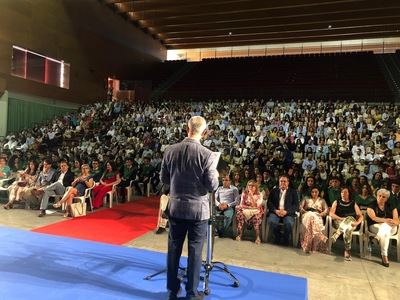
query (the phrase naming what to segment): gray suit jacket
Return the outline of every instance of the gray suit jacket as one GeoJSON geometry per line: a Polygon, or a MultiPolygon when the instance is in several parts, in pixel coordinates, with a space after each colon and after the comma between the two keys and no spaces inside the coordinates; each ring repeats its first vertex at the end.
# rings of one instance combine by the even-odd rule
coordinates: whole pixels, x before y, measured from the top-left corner
{"type": "Polygon", "coordinates": [[[167,147],[163,158],[160,177],[162,182],[170,186],[170,200],[168,206],[168,212],[170,217],[189,220],[204,220],[209,219],[210,215],[209,200],[208,193],[216,190],[218,186],[218,173],[216,169],[211,169],[212,162],[210,158],[212,152],[193,139],[186,138],[181,142],[167,147]]]}

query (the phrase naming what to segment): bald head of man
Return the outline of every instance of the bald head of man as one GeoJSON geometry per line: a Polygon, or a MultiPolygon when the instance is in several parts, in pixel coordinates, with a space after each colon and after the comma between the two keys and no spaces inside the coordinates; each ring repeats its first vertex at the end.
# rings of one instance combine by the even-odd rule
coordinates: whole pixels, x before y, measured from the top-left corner
{"type": "Polygon", "coordinates": [[[188,129],[189,127],[188,136],[190,138],[194,138],[192,139],[200,140],[202,137],[205,131],[207,126],[206,121],[203,117],[199,116],[195,116],[191,117],[188,123],[188,129]]]}

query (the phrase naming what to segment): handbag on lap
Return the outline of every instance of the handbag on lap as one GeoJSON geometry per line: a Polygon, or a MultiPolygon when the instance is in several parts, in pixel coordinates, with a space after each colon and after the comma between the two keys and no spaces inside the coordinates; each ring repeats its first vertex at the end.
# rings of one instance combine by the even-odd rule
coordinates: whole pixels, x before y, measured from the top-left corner
{"type": "Polygon", "coordinates": [[[17,184],[19,187],[26,187],[28,184],[28,182],[26,181],[18,181],[17,184]]]}
{"type": "Polygon", "coordinates": [[[257,208],[247,208],[243,209],[243,215],[244,215],[246,220],[250,220],[253,216],[259,213],[259,209],[257,208]]]}

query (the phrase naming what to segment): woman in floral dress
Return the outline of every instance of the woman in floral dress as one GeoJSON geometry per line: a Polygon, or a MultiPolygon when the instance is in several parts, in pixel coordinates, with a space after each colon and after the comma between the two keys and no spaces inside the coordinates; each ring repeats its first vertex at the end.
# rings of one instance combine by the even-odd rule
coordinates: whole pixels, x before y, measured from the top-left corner
{"type": "Polygon", "coordinates": [[[261,244],[260,233],[260,225],[261,225],[264,213],[263,199],[262,195],[259,191],[258,184],[253,180],[249,180],[246,187],[245,191],[241,194],[241,200],[240,204],[236,206],[237,231],[238,233],[236,240],[240,242],[243,231],[243,227],[244,223],[252,224],[255,230],[256,236],[255,244],[261,244]]]}
{"type": "Polygon", "coordinates": [[[323,232],[325,228],[323,221],[323,218],[327,216],[329,209],[324,199],[319,197],[319,191],[317,187],[313,187],[311,191],[311,197],[306,198],[301,201],[300,205],[301,221],[300,234],[301,246],[304,252],[313,252],[318,251],[323,252],[327,252],[327,246],[326,244],[327,238],[323,232]]]}

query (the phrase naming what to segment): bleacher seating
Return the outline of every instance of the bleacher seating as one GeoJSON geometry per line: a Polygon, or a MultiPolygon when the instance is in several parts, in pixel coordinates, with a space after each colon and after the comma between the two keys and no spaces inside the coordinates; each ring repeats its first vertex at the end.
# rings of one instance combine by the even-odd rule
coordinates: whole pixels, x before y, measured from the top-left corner
{"type": "MultiPolygon", "coordinates": [[[[268,97],[284,99],[301,98],[315,100],[323,99],[332,100],[377,101],[391,99],[392,95],[380,68],[375,55],[369,51],[359,53],[338,53],[259,57],[206,59],[201,62],[183,62],[189,64],[194,64],[194,67],[161,96],[166,99],[208,99],[255,97],[259,98],[268,97]]],[[[157,75],[153,86],[160,84],[159,80],[174,72],[172,66],[177,66],[177,62],[164,64],[165,72],[157,75]]]]}

